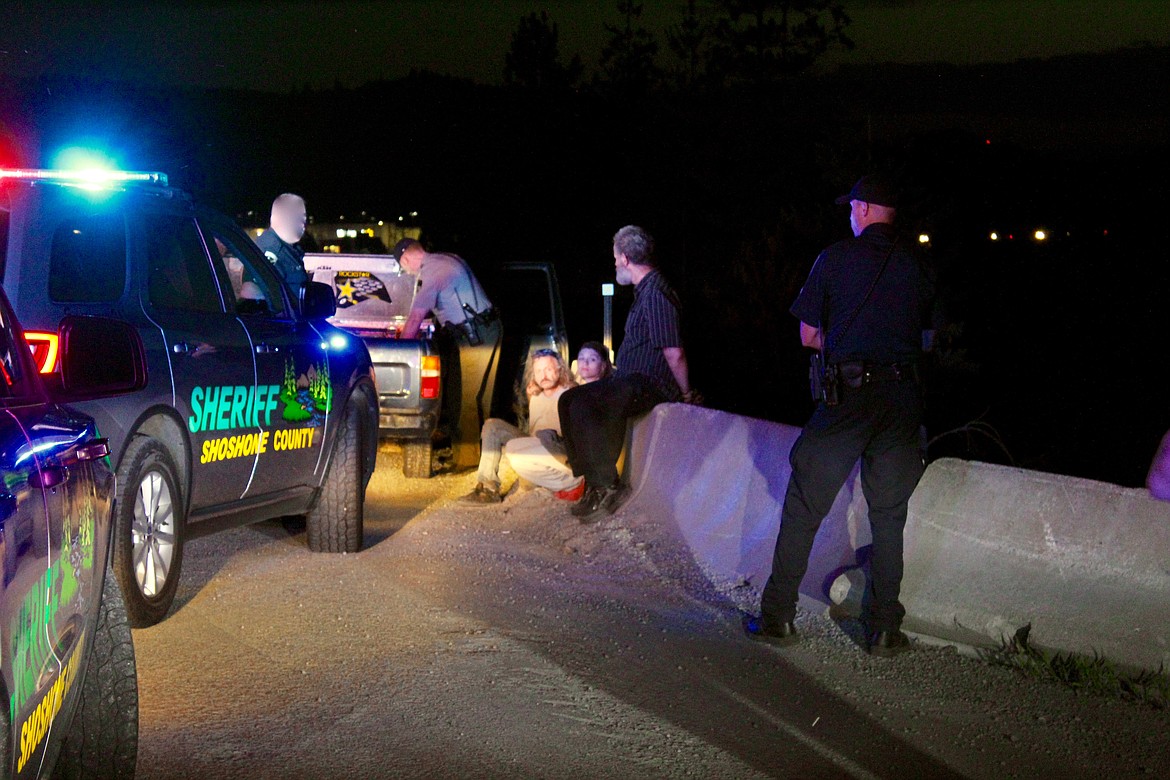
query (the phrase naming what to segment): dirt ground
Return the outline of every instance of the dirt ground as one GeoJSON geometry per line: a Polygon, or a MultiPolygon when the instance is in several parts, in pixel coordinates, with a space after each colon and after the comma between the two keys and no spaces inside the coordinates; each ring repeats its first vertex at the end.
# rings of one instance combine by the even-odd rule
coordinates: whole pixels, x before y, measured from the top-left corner
{"type": "Polygon", "coordinates": [[[588,527],[569,515],[567,504],[542,491],[514,491],[501,506],[467,509],[451,502],[474,486],[474,473],[446,474],[425,481],[402,478],[400,451],[384,446],[366,504],[366,549],[354,555],[319,555],[308,552],[303,532],[270,522],[189,542],[176,608],[164,623],[134,633],[141,693],[139,778],[886,778],[1083,778],[1170,777],[1170,713],[1134,703],[1082,694],[983,663],[949,648],[917,643],[915,651],[891,660],[870,658],[858,648],[859,627],[806,613],[797,620],[806,641],[786,650],[750,642],[741,631],[741,610],[752,607],[756,594],[715,591],[673,533],[628,509],[588,527]]]}

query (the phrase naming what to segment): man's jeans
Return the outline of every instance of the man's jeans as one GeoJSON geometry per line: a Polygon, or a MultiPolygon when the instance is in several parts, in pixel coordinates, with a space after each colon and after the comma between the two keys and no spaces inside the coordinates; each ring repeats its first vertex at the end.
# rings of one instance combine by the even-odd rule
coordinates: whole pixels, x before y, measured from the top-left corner
{"type": "Polygon", "coordinates": [[[478,482],[488,487],[492,487],[498,490],[500,485],[499,468],[504,447],[507,442],[525,435],[520,429],[498,418],[490,418],[484,423],[481,433],[481,451],[477,476],[478,482]]]}

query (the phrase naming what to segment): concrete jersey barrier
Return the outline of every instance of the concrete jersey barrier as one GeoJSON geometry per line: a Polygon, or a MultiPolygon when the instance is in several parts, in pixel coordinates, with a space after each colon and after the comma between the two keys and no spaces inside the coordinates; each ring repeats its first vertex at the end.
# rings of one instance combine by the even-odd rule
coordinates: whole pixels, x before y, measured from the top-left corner
{"type": "MultiPolygon", "coordinates": [[[[1088,480],[949,458],[931,462],[912,500],[906,531],[906,561],[902,598],[907,609],[906,630],[970,644],[995,644],[1030,623],[1032,645],[1058,651],[1100,655],[1125,666],[1147,669],[1170,668],[1170,504],[1151,499],[1146,491],[1088,480]]],[[[734,586],[746,582],[758,593],[768,577],[790,467],[788,457],[799,428],[680,404],[663,404],[632,425],[626,470],[634,489],[628,505],[675,526],[708,577],[734,586]]],[[[801,605],[821,612],[836,602],[855,612],[864,586],[863,566],[871,543],[866,506],[856,465],[815,540],[808,573],[801,585],[801,605]]]]}

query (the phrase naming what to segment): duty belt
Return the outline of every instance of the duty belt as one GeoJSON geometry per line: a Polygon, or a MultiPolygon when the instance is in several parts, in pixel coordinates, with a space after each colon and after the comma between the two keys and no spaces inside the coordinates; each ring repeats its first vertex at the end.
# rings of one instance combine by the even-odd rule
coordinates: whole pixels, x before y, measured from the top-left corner
{"type": "Polygon", "coordinates": [[[858,388],[866,384],[877,382],[912,381],[918,381],[918,371],[917,364],[913,362],[889,363],[874,363],[862,361],[847,361],[836,364],[838,375],[845,385],[852,388],[858,388]]]}

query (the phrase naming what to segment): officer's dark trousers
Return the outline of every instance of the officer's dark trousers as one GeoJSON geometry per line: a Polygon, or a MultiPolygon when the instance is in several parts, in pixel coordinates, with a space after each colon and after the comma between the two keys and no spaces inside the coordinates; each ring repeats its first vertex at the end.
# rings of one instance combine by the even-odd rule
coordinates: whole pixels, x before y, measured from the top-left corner
{"type": "Polygon", "coordinates": [[[866,620],[870,631],[898,630],[905,612],[899,598],[903,569],[903,531],[907,515],[908,502],[924,470],[919,453],[919,429],[922,414],[919,387],[914,381],[879,381],[856,388],[841,387],[841,404],[829,408],[820,403],[793,447],[790,457],[792,472],[784,502],[772,571],[763,593],[760,613],[765,622],[786,622],[794,619],[800,583],[804,576],[815,534],[856,462],[860,457],[862,489],[867,502],[873,540],[870,582],[866,596],[866,620]]]}
{"type": "Polygon", "coordinates": [[[462,332],[454,335],[447,328],[437,346],[442,362],[442,419],[450,435],[457,465],[464,466],[478,463],[479,438],[483,422],[490,417],[498,365],[499,348],[502,338],[502,323],[497,320],[479,327],[480,343],[473,346],[462,332]]]}
{"type": "Polygon", "coordinates": [[[584,476],[587,486],[609,487],[619,481],[616,465],[625,441],[627,418],[645,413],[666,400],[647,376],[639,374],[615,375],[567,390],[558,400],[558,410],[569,463],[575,476],[584,476]]]}

